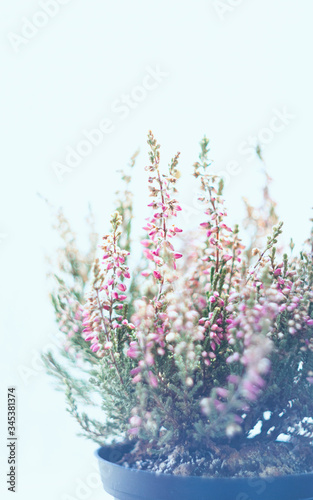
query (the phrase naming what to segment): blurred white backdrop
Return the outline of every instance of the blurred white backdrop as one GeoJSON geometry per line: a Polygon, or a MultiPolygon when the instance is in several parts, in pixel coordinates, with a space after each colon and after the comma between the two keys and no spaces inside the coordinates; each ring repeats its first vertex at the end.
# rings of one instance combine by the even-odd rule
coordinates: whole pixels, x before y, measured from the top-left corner
{"type": "MultiPolygon", "coordinates": [[[[244,194],[255,203],[259,199],[262,180],[259,163],[247,149],[258,136],[273,183],[273,191],[281,218],[285,221],[285,241],[293,236],[299,249],[310,229],[313,172],[311,154],[313,102],[313,74],[311,64],[313,3],[309,0],[260,0],[252,2],[245,0],[148,1],[66,0],[1,0],[1,197],[0,241],[1,273],[1,423],[0,428],[1,498],[9,498],[6,486],[7,459],[5,410],[7,385],[16,385],[18,394],[18,500],[108,499],[94,475],[97,465],[93,455],[96,445],[76,436],[78,428],[66,412],[63,395],[55,392],[51,382],[38,363],[38,354],[51,340],[56,331],[48,298],[45,255],[54,252],[56,240],[50,226],[50,215],[38,192],[56,206],[62,205],[77,232],[85,233],[84,219],[90,200],[96,214],[98,231],[104,231],[118,185],[117,169],[124,166],[137,147],[141,149],[135,172],[136,211],[139,217],[136,228],[141,228],[140,216],[146,200],[144,167],[147,162],[146,134],[151,128],[161,144],[164,167],[177,151],[181,152],[180,168],[183,175],[181,200],[191,208],[195,195],[190,186],[191,165],[197,159],[199,142],[205,133],[210,138],[216,171],[229,171],[235,161],[236,175],[231,175],[226,189],[227,205],[233,220],[240,220],[243,212],[241,199],[244,194]],[[59,164],[64,164],[69,148],[77,149],[86,156],[61,172],[59,164]],[[90,130],[99,129],[100,123],[105,133],[92,148],[81,144],[90,130]]],[[[190,225],[194,216],[191,211],[185,222],[190,225]]]]}

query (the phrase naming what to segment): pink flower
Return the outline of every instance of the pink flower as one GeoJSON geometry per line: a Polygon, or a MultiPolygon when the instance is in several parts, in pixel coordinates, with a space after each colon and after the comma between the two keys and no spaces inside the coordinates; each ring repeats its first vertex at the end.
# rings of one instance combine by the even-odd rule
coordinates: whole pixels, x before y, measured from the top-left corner
{"type": "Polygon", "coordinates": [[[222,402],[218,400],[214,400],[214,405],[217,411],[222,412],[226,409],[226,407],[225,403],[222,402]]]}
{"type": "Polygon", "coordinates": [[[137,342],[133,341],[131,343],[130,341],[130,346],[128,350],[127,351],[126,355],[130,358],[135,359],[139,356],[140,351],[139,351],[137,342]]]}
{"type": "Polygon", "coordinates": [[[232,232],[232,229],[225,224],[226,223],[221,223],[220,226],[220,228],[222,228],[229,232],[232,232]]]}
{"type": "Polygon", "coordinates": [[[147,259],[148,257],[148,259],[153,261],[154,260],[154,256],[150,250],[146,248],[143,251],[144,254],[147,259]]]}
{"type": "Polygon", "coordinates": [[[149,370],[148,379],[149,377],[149,382],[150,386],[154,388],[158,387],[158,382],[156,376],[150,371],[149,370]]]}
{"type": "Polygon", "coordinates": [[[142,277],[143,276],[146,277],[150,276],[151,272],[151,270],[147,269],[141,272],[142,277]]]}
{"type": "Polygon", "coordinates": [[[92,344],[90,348],[93,352],[97,352],[100,348],[99,344],[97,343],[93,343],[95,344],[92,344]]]}
{"type": "Polygon", "coordinates": [[[226,254],[224,255],[223,256],[223,260],[227,261],[226,262],[232,259],[233,258],[232,255],[226,254]]]}
{"type": "Polygon", "coordinates": [[[145,357],[145,361],[148,366],[151,366],[155,364],[154,358],[152,354],[149,352],[148,352],[145,357]]]}
{"type": "Polygon", "coordinates": [[[129,434],[133,435],[137,435],[138,434],[140,429],[137,427],[133,427],[135,428],[132,428],[128,430],[129,434]]]}
{"type": "Polygon", "coordinates": [[[232,374],[227,377],[228,382],[236,385],[239,383],[240,379],[240,377],[236,375],[234,375],[232,374]]]}
{"type": "Polygon", "coordinates": [[[179,259],[183,257],[184,256],[180,253],[174,253],[174,257],[175,259],[179,259]]]}
{"type": "Polygon", "coordinates": [[[91,341],[94,337],[94,333],[87,335],[87,337],[85,339],[86,342],[91,341]]]}
{"type": "Polygon", "coordinates": [[[152,241],[147,239],[145,239],[141,241],[141,244],[145,247],[149,247],[152,243],[152,241]]]}
{"type": "Polygon", "coordinates": [[[131,417],[129,421],[132,426],[136,427],[140,427],[141,423],[142,423],[142,419],[138,416],[136,416],[138,415],[131,417]]]}
{"type": "Polygon", "coordinates": [[[154,276],[156,279],[161,281],[162,280],[162,276],[160,272],[155,270],[156,271],[153,271],[154,276]]]}
{"type": "Polygon", "coordinates": [[[130,374],[133,376],[139,374],[141,371],[141,367],[139,366],[135,368],[130,371],[130,374]]]}
{"type": "Polygon", "coordinates": [[[140,382],[142,377],[141,378],[141,373],[139,373],[139,374],[135,376],[132,380],[132,383],[136,383],[140,382]]]}
{"type": "Polygon", "coordinates": [[[121,291],[126,291],[127,288],[125,284],[123,283],[119,283],[121,284],[118,284],[117,288],[121,291]]]}
{"type": "Polygon", "coordinates": [[[240,356],[238,352],[236,352],[234,353],[226,359],[227,364],[228,363],[230,363],[234,362],[239,361],[240,356]]]}
{"type": "Polygon", "coordinates": [[[225,399],[226,398],[228,397],[229,393],[229,391],[227,389],[219,387],[219,388],[216,389],[217,395],[225,399]]]}

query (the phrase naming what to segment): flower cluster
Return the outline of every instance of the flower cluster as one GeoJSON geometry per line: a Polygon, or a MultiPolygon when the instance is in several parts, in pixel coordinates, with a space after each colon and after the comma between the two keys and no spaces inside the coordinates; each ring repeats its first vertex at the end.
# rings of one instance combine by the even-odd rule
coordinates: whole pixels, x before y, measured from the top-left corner
{"type": "Polygon", "coordinates": [[[130,225],[132,214],[132,199],[129,190],[111,219],[111,232],[102,239],[101,252],[89,274],[89,287],[84,300],[64,287],[58,319],[62,330],[77,349],[77,334],[80,338],[80,347],[91,354],[84,356],[86,370],[90,377],[86,386],[90,395],[94,392],[101,396],[105,416],[102,422],[90,422],[86,416],[80,416],[73,402],[74,388],[78,399],[83,391],[83,385],[76,387],[68,374],[65,378],[71,388],[71,411],[86,433],[101,443],[113,435],[150,442],[161,450],[163,444],[193,443],[200,442],[204,446],[213,442],[254,439],[274,440],[283,433],[294,439],[301,436],[313,441],[313,425],[309,419],[313,413],[313,236],[309,239],[300,255],[283,254],[277,246],[282,227],[278,221],[267,183],[264,191],[265,209],[257,211],[248,206],[248,220],[244,223],[248,230],[268,218],[261,231],[254,229],[247,249],[243,244],[238,226],[230,227],[223,197],[223,182],[210,172],[209,143],[206,138],[202,139],[199,160],[194,165],[193,175],[200,183],[203,220],[197,230],[184,239],[183,251],[178,251],[182,229],[174,222],[182,209],[177,200],[178,154],[173,158],[166,173],[162,173],[160,162],[160,146],[150,131],[148,138],[150,164],[146,167],[151,202],[147,205],[152,214],[146,219],[144,227],[146,234],[142,241],[143,253],[139,272],[129,270],[127,258],[131,250],[130,225]],[[260,423],[259,435],[253,439],[250,432],[260,423]]]}
{"type": "Polygon", "coordinates": [[[101,265],[98,258],[96,259],[93,271],[94,277],[88,299],[83,311],[83,321],[85,340],[87,342],[91,342],[91,351],[99,353],[98,356],[104,356],[106,351],[111,351],[113,346],[114,339],[112,335],[115,330],[121,328],[123,325],[129,328],[134,328],[123,316],[124,302],[127,297],[126,293],[127,287],[125,280],[130,278],[129,268],[125,264],[128,252],[119,248],[118,241],[120,234],[120,226],[123,220],[117,211],[111,217],[112,234],[103,237],[104,242],[101,248],[104,252],[101,265]]]}
{"type": "Polygon", "coordinates": [[[156,141],[150,131],[148,138],[148,144],[151,146],[150,157],[151,164],[145,168],[149,173],[148,180],[150,195],[154,200],[148,205],[153,211],[153,215],[147,219],[147,222],[144,228],[148,237],[140,242],[144,247],[144,255],[153,265],[142,272],[143,276],[149,276],[151,273],[160,285],[159,299],[161,297],[163,286],[166,281],[170,282],[174,279],[172,269],[176,270],[176,260],[182,257],[180,253],[175,251],[174,247],[170,240],[177,234],[183,231],[174,224],[169,225],[170,219],[177,216],[177,213],[182,210],[176,199],[172,198],[172,194],[176,192],[175,186],[178,175],[177,167],[179,154],[176,155],[169,165],[169,171],[167,175],[161,175],[159,165],[160,159],[159,146],[156,141]]]}

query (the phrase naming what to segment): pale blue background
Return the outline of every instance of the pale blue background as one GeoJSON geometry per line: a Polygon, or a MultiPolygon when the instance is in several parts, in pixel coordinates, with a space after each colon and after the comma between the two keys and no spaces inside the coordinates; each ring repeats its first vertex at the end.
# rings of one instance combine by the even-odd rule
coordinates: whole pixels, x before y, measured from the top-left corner
{"type": "MultiPolygon", "coordinates": [[[[97,217],[99,231],[104,230],[117,186],[116,169],[124,165],[138,146],[142,149],[135,176],[136,209],[139,213],[144,203],[146,148],[146,132],[151,128],[161,143],[165,167],[177,150],[181,151],[181,170],[187,176],[182,184],[182,203],[192,208],[195,196],[189,185],[190,166],[197,157],[199,141],[205,132],[212,139],[212,154],[217,170],[224,170],[229,161],[238,161],[242,171],[227,186],[227,205],[234,221],[241,218],[242,213],[241,196],[248,195],[252,201],[258,201],[261,178],[259,162],[247,160],[238,150],[239,145],[268,126],[273,117],[273,110],[286,108],[295,118],[281,131],[274,134],[264,153],[270,173],[274,179],[273,189],[285,226],[285,241],[292,235],[299,246],[309,232],[309,220],[312,204],[312,117],[313,113],[312,26],[313,5],[311,0],[243,0],[221,19],[210,0],[181,1],[142,1],[72,0],[61,6],[57,14],[16,52],[8,38],[8,33],[20,34],[26,18],[31,21],[42,10],[36,0],[1,0],[1,139],[1,212],[0,229],[1,283],[1,427],[1,470],[6,470],[4,403],[8,383],[18,387],[19,448],[18,453],[19,474],[17,499],[27,500],[84,498],[76,493],[77,479],[92,482],[95,463],[93,456],[94,444],[76,436],[76,425],[64,410],[64,396],[56,393],[36,362],[38,351],[46,346],[55,332],[52,313],[47,296],[45,253],[53,252],[57,240],[50,228],[49,211],[35,193],[40,192],[56,206],[63,205],[78,232],[83,233],[88,201],[92,201],[97,217]],[[82,130],[96,128],[100,120],[108,117],[114,121],[115,129],[83,162],[59,183],[52,167],[53,162],[64,160],[66,146],[75,147],[83,139],[82,130]],[[169,75],[124,119],[112,109],[113,103],[142,83],[147,73],[146,66],[157,66],[169,75]],[[19,375],[22,366],[33,369],[26,385],[19,375]]],[[[101,487],[92,487],[84,496],[93,500],[106,498],[101,487]]],[[[8,498],[2,476],[0,490],[8,498]]],[[[188,216],[184,222],[190,226],[193,216],[188,216]]]]}

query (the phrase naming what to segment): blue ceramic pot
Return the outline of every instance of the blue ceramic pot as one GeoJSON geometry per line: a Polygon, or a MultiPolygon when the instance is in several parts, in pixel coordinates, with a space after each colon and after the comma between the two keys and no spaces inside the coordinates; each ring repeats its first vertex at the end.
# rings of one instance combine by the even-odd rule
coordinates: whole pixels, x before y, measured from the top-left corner
{"type": "Polygon", "coordinates": [[[95,452],[99,461],[100,471],[104,489],[116,500],[313,500],[313,473],[277,477],[255,478],[221,478],[189,477],[169,475],[127,468],[114,464],[126,453],[130,451],[130,446],[126,445],[114,447],[102,447],[95,452]]]}

